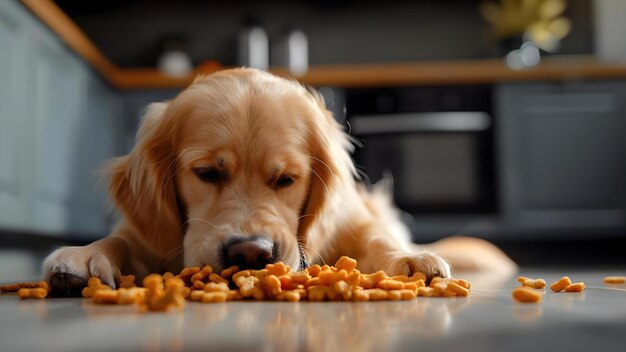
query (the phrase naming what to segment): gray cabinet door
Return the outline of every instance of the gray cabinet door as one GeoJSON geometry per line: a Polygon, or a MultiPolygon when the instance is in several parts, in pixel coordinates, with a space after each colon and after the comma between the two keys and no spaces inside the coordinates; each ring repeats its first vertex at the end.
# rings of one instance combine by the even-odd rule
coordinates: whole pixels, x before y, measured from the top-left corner
{"type": "Polygon", "coordinates": [[[507,224],[515,228],[626,228],[626,104],[626,84],[611,82],[572,84],[511,84],[498,86],[497,93],[499,160],[501,172],[501,202],[507,224]]]}
{"type": "Polygon", "coordinates": [[[29,151],[23,137],[28,132],[26,120],[27,118],[25,109],[27,90],[25,78],[27,67],[24,62],[26,35],[23,24],[20,20],[18,10],[8,2],[0,2],[0,166],[0,223],[8,227],[22,227],[27,221],[27,207],[26,194],[28,190],[27,173],[25,169],[27,163],[29,151]]]}
{"type": "Polygon", "coordinates": [[[106,187],[97,188],[98,170],[103,163],[119,152],[123,127],[123,109],[121,96],[109,87],[79,58],[17,2],[0,1],[0,111],[0,228],[62,236],[67,234],[92,237],[105,234],[109,226],[105,212],[106,187]]]}

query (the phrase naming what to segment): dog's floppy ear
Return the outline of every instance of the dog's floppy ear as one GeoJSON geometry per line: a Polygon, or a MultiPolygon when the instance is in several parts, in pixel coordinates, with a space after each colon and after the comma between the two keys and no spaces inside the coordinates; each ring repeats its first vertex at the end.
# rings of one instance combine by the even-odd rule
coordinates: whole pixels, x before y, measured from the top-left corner
{"type": "Polygon", "coordinates": [[[181,245],[182,241],[182,222],[176,194],[174,175],[176,168],[176,155],[173,145],[173,128],[171,120],[164,117],[168,103],[153,103],[148,107],[137,135],[136,145],[128,155],[114,159],[109,166],[110,178],[110,195],[127,220],[134,226],[148,245],[158,254],[163,255],[181,245]]]}
{"type": "Polygon", "coordinates": [[[336,188],[350,186],[355,170],[349,154],[353,147],[343,129],[335,120],[331,112],[326,109],[323,99],[317,92],[309,89],[310,96],[315,100],[316,108],[312,116],[308,116],[309,152],[311,156],[311,163],[310,186],[306,202],[302,211],[298,232],[299,238],[304,238],[315,222],[320,220],[331,202],[336,201],[333,197],[337,194],[336,188]]]}

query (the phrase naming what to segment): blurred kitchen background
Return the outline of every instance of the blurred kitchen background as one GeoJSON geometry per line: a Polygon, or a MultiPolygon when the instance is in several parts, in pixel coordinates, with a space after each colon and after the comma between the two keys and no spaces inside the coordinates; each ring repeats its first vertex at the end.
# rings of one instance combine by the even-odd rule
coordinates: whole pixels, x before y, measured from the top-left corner
{"type": "Polygon", "coordinates": [[[522,265],[613,265],[626,263],[626,114],[626,0],[431,0],[399,1],[299,0],[295,1],[35,0],[0,0],[0,253],[3,275],[33,263],[19,259],[22,253],[33,253],[38,258],[60,244],[84,244],[106,235],[118,216],[106,207],[106,182],[99,182],[99,169],[106,160],[130,151],[143,108],[149,103],[172,98],[199,73],[209,73],[224,67],[249,65],[296,78],[319,89],[339,122],[364,145],[353,155],[367,182],[374,182],[387,174],[394,175],[396,199],[413,231],[415,242],[430,242],[449,235],[475,236],[494,241],[522,265]]]}

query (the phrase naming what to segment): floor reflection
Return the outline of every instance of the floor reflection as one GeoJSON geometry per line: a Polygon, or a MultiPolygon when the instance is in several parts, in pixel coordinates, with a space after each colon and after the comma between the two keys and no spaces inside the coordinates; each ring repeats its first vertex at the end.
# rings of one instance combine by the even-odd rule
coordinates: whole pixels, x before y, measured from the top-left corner
{"type": "Polygon", "coordinates": [[[200,329],[209,332],[217,326],[244,336],[260,336],[263,350],[342,350],[375,351],[392,347],[397,341],[400,334],[404,335],[409,334],[426,338],[435,338],[445,335],[453,324],[454,316],[464,310],[469,304],[469,298],[446,299],[438,298],[419,298],[415,301],[401,302],[352,303],[333,302],[315,303],[311,302],[291,303],[266,303],[242,302],[222,304],[204,305],[192,303],[187,308],[185,323],[185,334],[193,334],[200,329]]]}
{"type": "Polygon", "coordinates": [[[521,322],[530,323],[535,321],[539,319],[543,316],[543,307],[539,304],[518,304],[513,306],[512,310],[512,314],[515,319],[521,322]]]}

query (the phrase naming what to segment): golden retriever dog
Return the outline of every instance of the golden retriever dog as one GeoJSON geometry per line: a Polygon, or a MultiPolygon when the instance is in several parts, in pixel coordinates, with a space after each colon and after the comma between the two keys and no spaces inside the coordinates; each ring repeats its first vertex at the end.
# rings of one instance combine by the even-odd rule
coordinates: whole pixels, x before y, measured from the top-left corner
{"type": "Polygon", "coordinates": [[[113,160],[109,166],[110,195],[123,217],[109,236],[84,247],[67,247],[56,250],[44,262],[42,271],[56,293],[76,294],[89,277],[96,276],[112,288],[121,273],[143,277],[151,272],[178,271],[184,266],[212,265],[217,271],[235,264],[243,268],[262,268],[268,263],[283,261],[295,269],[302,269],[310,263],[333,263],[343,254],[357,259],[362,272],[384,270],[391,275],[410,275],[417,271],[433,276],[449,277],[453,268],[479,270],[514,265],[503,253],[485,241],[466,238],[449,239],[426,247],[412,244],[408,230],[401,221],[385,187],[375,186],[371,192],[360,184],[350,154],[353,148],[349,138],[324,105],[321,98],[298,83],[256,70],[240,68],[199,77],[172,101],[152,104],[148,107],[139,130],[135,146],[129,154],[113,160]]]}

